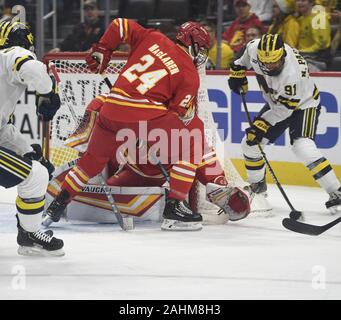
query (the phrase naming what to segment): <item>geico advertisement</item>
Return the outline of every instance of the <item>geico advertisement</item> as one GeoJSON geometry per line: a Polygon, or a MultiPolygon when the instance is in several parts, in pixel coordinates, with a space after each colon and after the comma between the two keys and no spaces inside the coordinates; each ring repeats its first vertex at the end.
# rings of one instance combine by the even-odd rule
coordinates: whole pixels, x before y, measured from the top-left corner
{"type": "MultiPolygon", "coordinates": [[[[221,137],[226,143],[226,147],[231,158],[242,158],[240,143],[248,126],[247,119],[240,96],[230,91],[228,87],[227,76],[215,75],[210,75],[207,83],[209,99],[209,107],[213,115],[214,120],[217,124],[221,137]]],[[[312,77],[320,92],[322,106],[317,130],[316,143],[326,157],[334,164],[341,165],[341,144],[340,140],[341,114],[340,109],[341,93],[339,89],[341,85],[341,78],[335,77],[312,77]]],[[[298,160],[290,149],[290,142],[288,130],[278,139],[275,144],[266,146],[265,150],[269,159],[279,161],[298,162],[298,160]]],[[[249,86],[249,91],[246,96],[246,102],[252,118],[261,110],[265,103],[255,77],[253,76],[248,76],[249,86]]]]}
{"type": "MultiPolygon", "coordinates": [[[[207,82],[209,102],[205,106],[211,110],[221,138],[225,143],[229,156],[233,158],[242,159],[240,143],[248,126],[246,115],[240,97],[229,90],[226,75],[207,75],[207,82]]],[[[339,137],[340,133],[341,115],[339,104],[341,100],[341,77],[324,77],[317,76],[313,78],[320,92],[322,108],[317,131],[316,143],[326,157],[334,164],[341,165],[341,143],[339,137]]],[[[109,91],[98,75],[81,75],[72,75],[68,74],[65,89],[66,94],[80,115],[79,110],[83,110],[89,101],[99,93],[109,91]]],[[[15,123],[28,140],[38,144],[41,139],[40,128],[35,111],[35,95],[33,91],[27,90],[19,102],[15,114],[15,123]]],[[[290,149],[288,130],[274,144],[267,146],[265,150],[270,160],[294,162],[298,161],[290,149]]],[[[246,97],[248,108],[253,118],[265,103],[254,76],[248,76],[249,84],[249,91],[246,97]]],[[[60,110],[56,117],[64,119],[71,117],[65,107],[60,110]]]]}

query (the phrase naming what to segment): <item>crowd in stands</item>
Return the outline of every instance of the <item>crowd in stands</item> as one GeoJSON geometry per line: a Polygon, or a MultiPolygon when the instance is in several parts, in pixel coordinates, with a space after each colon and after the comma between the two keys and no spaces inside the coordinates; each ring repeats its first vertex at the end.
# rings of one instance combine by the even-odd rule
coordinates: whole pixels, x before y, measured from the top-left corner
{"type": "Polygon", "coordinates": [[[93,43],[98,42],[101,37],[106,29],[104,19],[100,17],[99,12],[99,8],[96,1],[88,0],[84,2],[84,22],[75,25],[72,31],[60,44],[58,48],[54,48],[49,52],[70,51],[81,51],[79,52],[86,51],[90,48],[93,43]]]}
{"type": "MultiPolygon", "coordinates": [[[[341,13],[338,6],[338,0],[225,0],[226,7],[231,9],[230,21],[223,20],[224,30],[222,30],[221,57],[220,66],[217,65],[217,56],[218,46],[217,42],[216,17],[204,20],[199,15],[200,8],[212,5],[211,1],[200,1],[195,2],[198,6],[194,6],[196,16],[192,16],[191,20],[196,20],[204,24],[212,36],[212,46],[210,50],[208,68],[213,69],[228,69],[231,63],[241,52],[249,41],[260,38],[262,34],[269,33],[273,34],[280,33],[285,43],[298,49],[308,62],[311,71],[333,70],[333,57],[341,51],[341,13]]],[[[53,48],[51,52],[66,51],[87,51],[93,42],[97,42],[105,30],[104,19],[99,13],[102,1],[86,0],[84,4],[84,22],[76,24],[70,34],[60,41],[57,48],[53,48]]],[[[154,27],[167,34],[172,38],[176,32],[174,22],[164,22],[169,18],[165,16],[160,22],[156,21],[152,22],[148,21],[143,24],[147,27],[154,27]]],[[[122,47],[121,50],[129,50],[129,48],[122,47]]],[[[9,14],[5,10],[3,14],[9,14]]],[[[182,21],[176,21],[179,25],[182,21]]],[[[20,1],[24,3],[28,1],[20,1]]]]}
{"type": "MultiPolygon", "coordinates": [[[[249,40],[247,36],[248,30],[252,27],[260,31],[259,37],[264,33],[269,33],[273,34],[278,33],[282,36],[284,41],[291,46],[297,48],[307,61],[311,71],[321,71],[330,69],[332,58],[332,54],[336,52],[339,46],[341,39],[341,12],[336,10],[337,0],[328,1],[326,0],[283,0],[257,1],[257,3],[267,3],[267,6],[255,6],[254,2],[250,0],[234,0],[234,9],[237,18],[233,22],[223,33],[223,40],[229,45],[222,50],[234,50],[234,58],[242,50],[249,40]],[[331,24],[337,20],[339,26],[332,42],[331,24]],[[267,11],[271,6],[271,20],[269,21],[269,15],[267,11]]],[[[228,68],[228,63],[224,63],[221,67],[228,68]]]]}

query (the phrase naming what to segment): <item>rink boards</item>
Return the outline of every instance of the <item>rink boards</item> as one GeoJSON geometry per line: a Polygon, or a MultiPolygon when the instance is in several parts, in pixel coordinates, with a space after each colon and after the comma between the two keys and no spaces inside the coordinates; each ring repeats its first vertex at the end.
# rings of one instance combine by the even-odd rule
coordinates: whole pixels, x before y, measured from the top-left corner
{"type": "MultiPolygon", "coordinates": [[[[206,105],[211,111],[225,150],[243,176],[245,175],[240,144],[247,126],[247,119],[239,96],[231,92],[228,87],[226,72],[218,71],[209,71],[207,81],[209,101],[206,105]]],[[[340,107],[341,99],[341,73],[320,73],[313,74],[314,80],[320,92],[322,108],[317,133],[316,142],[318,146],[331,163],[341,180],[341,143],[340,139],[341,113],[340,107]]],[[[279,138],[275,145],[267,146],[265,151],[277,175],[282,183],[288,184],[314,186],[315,184],[308,171],[302,164],[298,163],[296,157],[290,149],[290,141],[287,133],[279,138]]],[[[39,143],[41,139],[39,127],[35,112],[35,96],[33,91],[28,90],[22,98],[15,113],[16,125],[31,143],[39,143]]],[[[107,91],[100,76],[89,74],[78,75],[67,74],[66,76],[73,89],[66,94],[73,94],[77,102],[86,105],[96,94],[107,91]],[[87,86],[84,90],[84,83],[85,79],[87,86]]],[[[254,75],[248,75],[249,83],[249,91],[247,95],[248,106],[253,116],[262,108],[264,101],[254,75]]]]}

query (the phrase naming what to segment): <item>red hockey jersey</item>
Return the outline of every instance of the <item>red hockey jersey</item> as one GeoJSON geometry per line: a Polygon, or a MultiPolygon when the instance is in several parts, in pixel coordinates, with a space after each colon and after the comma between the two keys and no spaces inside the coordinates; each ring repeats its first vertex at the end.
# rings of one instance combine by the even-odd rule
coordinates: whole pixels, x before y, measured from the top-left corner
{"type": "Polygon", "coordinates": [[[121,43],[129,43],[131,50],[127,63],[120,73],[110,93],[107,97],[101,112],[106,118],[122,122],[136,122],[140,120],[149,120],[160,116],[170,111],[175,111],[181,116],[185,115],[189,108],[193,108],[199,86],[199,75],[190,55],[163,34],[153,29],[146,29],[132,20],[117,17],[110,25],[101,39],[100,43],[113,50],[121,43]]]}

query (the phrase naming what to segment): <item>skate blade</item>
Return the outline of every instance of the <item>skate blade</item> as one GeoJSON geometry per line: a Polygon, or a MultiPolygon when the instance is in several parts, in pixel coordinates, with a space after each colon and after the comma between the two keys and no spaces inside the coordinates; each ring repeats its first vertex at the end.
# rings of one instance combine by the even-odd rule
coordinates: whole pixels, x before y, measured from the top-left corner
{"type": "Polygon", "coordinates": [[[202,228],[202,223],[200,222],[184,222],[176,220],[165,219],[162,224],[161,226],[161,230],[168,231],[200,231],[202,228]]]}
{"type": "Polygon", "coordinates": [[[52,251],[45,250],[41,248],[37,247],[31,247],[19,246],[18,250],[18,254],[21,255],[25,256],[50,257],[50,256],[55,257],[60,257],[65,255],[65,253],[63,249],[60,249],[52,251]]]}

